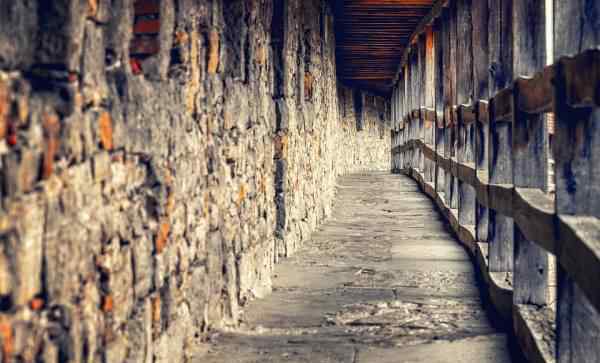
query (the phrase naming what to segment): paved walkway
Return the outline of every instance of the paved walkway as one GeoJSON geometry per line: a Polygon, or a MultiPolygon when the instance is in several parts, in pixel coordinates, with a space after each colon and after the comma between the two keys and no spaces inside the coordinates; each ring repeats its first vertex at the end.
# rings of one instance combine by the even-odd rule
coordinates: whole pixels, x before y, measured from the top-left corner
{"type": "Polygon", "coordinates": [[[222,333],[213,337],[209,354],[201,359],[203,363],[300,362],[322,363],[333,362],[363,363],[431,362],[510,362],[505,336],[492,328],[481,305],[472,265],[466,253],[449,233],[432,203],[408,177],[383,173],[365,174],[341,178],[333,216],[322,226],[296,255],[277,266],[273,293],[265,299],[253,301],[247,306],[242,329],[233,333],[222,333]]]}

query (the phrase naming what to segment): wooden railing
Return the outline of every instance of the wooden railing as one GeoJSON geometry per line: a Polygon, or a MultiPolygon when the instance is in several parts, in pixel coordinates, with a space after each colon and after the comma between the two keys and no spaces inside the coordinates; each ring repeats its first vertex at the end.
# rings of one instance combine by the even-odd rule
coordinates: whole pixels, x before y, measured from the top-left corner
{"type": "MultiPolygon", "coordinates": [[[[414,109],[406,114],[393,138],[393,167],[412,176],[435,201],[460,240],[485,264],[492,288],[503,290],[513,297],[511,307],[521,345],[535,344],[529,358],[537,354],[538,360],[553,361],[560,353],[554,353],[554,347],[542,347],[540,340],[553,340],[556,344],[567,332],[553,336],[553,330],[545,331],[546,336],[533,336],[531,328],[527,333],[520,332],[517,324],[527,324],[521,305],[540,307],[553,303],[548,300],[548,253],[556,257],[559,271],[558,304],[553,318],[559,325],[571,320],[575,323],[600,328],[600,220],[598,216],[599,204],[592,204],[600,199],[600,50],[589,50],[572,57],[564,57],[529,78],[520,78],[494,96],[489,102],[482,100],[469,105],[447,107],[443,115],[427,108],[414,109]],[[478,205],[514,221],[514,246],[489,238],[489,242],[478,237],[479,224],[471,217],[478,205]],[[553,194],[547,186],[548,135],[546,113],[556,114],[556,138],[552,153],[556,164],[557,191],[553,194]],[[453,194],[458,183],[468,186],[474,191],[476,203],[469,205],[454,202],[453,194]],[[440,135],[456,133],[458,141],[448,145],[440,135]],[[488,170],[477,167],[481,158],[488,158],[488,170]],[[452,121],[440,127],[439,116],[452,121]],[[425,125],[439,125],[428,132],[425,125]]],[[[583,347],[591,358],[600,356],[600,338],[596,329],[588,332],[597,344],[583,347]]],[[[494,233],[491,229],[481,235],[494,233]]]]}
{"type": "Polygon", "coordinates": [[[600,7],[599,1],[531,0],[492,0],[486,1],[438,0],[425,31],[414,33],[401,63],[392,96],[393,156],[394,167],[414,177],[439,206],[457,235],[472,251],[490,288],[491,300],[501,313],[512,320],[515,334],[527,358],[532,361],[600,362],[600,194],[600,26],[597,21],[600,7]]]}

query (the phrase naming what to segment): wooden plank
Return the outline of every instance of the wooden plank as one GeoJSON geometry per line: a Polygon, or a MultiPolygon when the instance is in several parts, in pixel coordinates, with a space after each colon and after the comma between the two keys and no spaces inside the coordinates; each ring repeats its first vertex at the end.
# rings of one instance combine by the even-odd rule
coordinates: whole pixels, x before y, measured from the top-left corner
{"type": "Polygon", "coordinates": [[[489,13],[488,32],[489,62],[489,81],[490,99],[499,91],[508,86],[512,80],[512,0],[488,0],[488,9],[489,13]]]}
{"type": "MultiPolygon", "coordinates": [[[[442,98],[443,100],[444,126],[443,156],[447,161],[451,157],[452,139],[452,118],[451,114],[452,96],[451,63],[450,59],[452,55],[451,50],[451,10],[448,8],[444,8],[441,14],[441,28],[442,32],[441,37],[442,41],[443,67],[443,91],[442,98]]],[[[453,193],[452,177],[449,163],[445,163],[444,172],[444,202],[450,207],[453,193]]]]}
{"type": "Polygon", "coordinates": [[[494,116],[494,122],[512,122],[513,113],[514,109],[513,100],[513,91],[512,87],[510,88],[506,88],[500,91],[491,99],[490,104],[490,111],[494,116]]]}
{"type": "Polygon", "coordinates": [[[561,58],[560,62],[565,90],[565,102],[572,107],[600,107],[600,90],[597,84],[600,84],[600,49],[591,49],[572,57],[565,57],[561,58]]]}
{"type": "MultiPolygon", "coordinates": [[[[522,82],[517,81],[513,91],[512,134],[513,183],[515,187],[547,189],[548,141],[545,122],[542,114],[525,113],[522,109],[515,107],[522,98],[520,95],[522,82]]],[[[530,0],[526,2],[517,0],[513,4],[513,71],[516,76],[523,77],[531,77],[545,66],[545,0],[530,0]]],[[[549,271],[548,258],[548,253],[536,244],[537,241],[526,238],[517,224],[514,229],[515,256],[514,269],[514,304],[531,304],[542,306],[547,304],[548,278],[549,271]]]]}
{"type": "Polygon", "coordinates": [[[600,14],[600,2],[596,1],[584,1],[580,0],[570,1],[554,0],[554,55],[556,60],[563,56],[581,53],[589,49],[597,48],[600,44],[600,25],[597,14],[600,14]]]}
{"type": "Polygon", "coordinates": [[[542,190],[537,188],[523,188],[517,187],[513,193],[513,214],[515,221],[522,233],[529,241],[533,241],[542,248],[551,253],[556,255],[556,243],[559,241],[556,239],[555,226],[554,199],[542,190]]]}
{"type": "MultiPolygon", "coordinates": [[[[475,110],[475,162],[478,173],[484,173],[487,177],[488,169],[488,150],[489,146],[488,103],[486,100],[480,100],[476,103],[475,110]]],[[[485,204],[480,198],[480,192],[476,189],[476,237],[479,242],[488,242],[488,228],[489,213],[485,204]]],[[[487,83],[487,75],[485,77],[485,83],[487,83]]]]}
{"type": "Polygon", "coordinates": [[[477,103],[477,122],[485,124],[489,124],[489,114],[488,112],[489,104],[487,100],[479,100],[477,103]]]}
{"type": "Polygon", "coordinates": [[[486,0],[481,0],[477,1],[472,1],[472,43],[473,65],[473,100],[489,100],[489,88],[488,84],[489,78],[489,57],[488,34],[488,21],[489,15],[488,4],[486,0]]]}
{"type": "Polygon", "coordinates": [[[552,332],[552,327],[554,323],[554,317],[549,308],[543,309],[526,305],[518,304],[513,307],[513,327],[515,336],[519,343],[524,356],[528,362],[537,363],[545,363],[555,361],[555,341],[549,341],[548,334],[552,332]],[[535,312],[535,316],[530,313],[535,312]]]}
{"type": "Polygon", "coordinates": [[[456,165],[457,169],[457,176],[460,181],[468,185],[472,188],[475,194],[474,186],[476,185],[476,171],[475,166],[472,162],[471,164],[467,163],[462,163],[458,162],[456,165]]]}
{"type": "MultiPolygon", "coordinates": [[[[556,171],[556,213],[562,216],[558,219],[565,222],[565,218],[582,218],[600,217],[600,171],[598,159],[600,155],[600,131],[597,126],[600,122],[600,113],[587,96],[591,93],[584,88],[573,91],[574,79],[567,76],[576,71],[561,61],[556,71],[555,117],[554,155],[556,171]],[[575,105],[587,106],[581,108],[575,105]]],[[[577,268],[578,261],[568,259],[570,246],[565,245],[558,257],[559,263],[558,278],[557,331],[557,362],[600,362],[600,313],[597,304],[592,304],[593,292],[584,286],[579,286],[576,276],[565,265],[577,268]]],[[[600,44],[600,25],[593,14],[600,14],[600,1],[565,1],[555,0],[554,33],[554,59],[583,52],[587,49],[597,48],[600,44]]],[[[561,239],[569,235],[567,227],[559,226],[561,239]]],[[[595,289],[597,294],[597,274],[589,270],[585,273],[596,278],[595,289]]],[[[593,256],[585,253],[581,258],[589,258],[593,256]]],[[[587,268],[597,268],[598,261],[595,265],[587,268]]]]}
{"type": "MultiPolygon", "coordinates": [[[[512,184],[494,184],[490,183],[488,186],[488,194],[489,208],[494,210],[494,211],[512,219],[513,213],[513,194],[512,190],[513,188],[512,184]]],[[[511,259],[512,261],[512,254],[511,259]]]]}
{"type": "Polygon", "coordinates": [[[474,106],[473,106],[469,104],[461,104],[463,105],[459,105],[458,109],[459,117],[463,123],[467,124],[471,124],[475,122],[476,118],[476,114],[475,111],[474,106]]]}
{"type": "Polygon", "coordinates": [[[511,125],[503,122],[497,123],[491,111],[490,118],[489,157],[488,163],[489,167],[489,199],[490,207],[496,210],[489,210],[488,231],[488,237],[491,243],[490,250],[490,267],[492,272],[510,272],[513,268],[513,248],[514,228],[512,219],[510,217],[510,211],[503,210],[499,210],[494,201],[498,200],[492,193],[493,189],[491,184],[512,184],[512,141],[511,125]]]}
{"type": "MultiPolygon", "coordinates": [[[[434,109],[436,126],[434,132],[435,150],[438,155],[443,153],[444,147],[444,120],[443,115],[444,99],[443,101],[444,88],[443,45],[442,47],[443,33],[442,18],[435,19],[433,27],[434,40],[434,109]]],[[[439,166],[436,156],[435,178],[436,193],[444,193],[445,189],[445,171],[439,166]]]]}
{"type": "Polygon", "coordinates": [[[515,89],[517,93],[515,104],[515,108],[522,112],[529,113],[545,113],[553,110],[554,90],[553,84],[554,80],[554,66],[547,66],[542,71],[537,73],[531,78],[520,77],[515,82],[515,89]]]}
{"type": "MultiPolygon", "coordinates": [[[[481,1],[472,1],[473,44],[473,100],[477,101],[476,106],[479,106],[479,100],[485,100],[486,103],[489,98],[489,50],[488,27],[489,14],[488,3],[486,0],[481,1]]],[[[482,124],[483,118],[475,123],[475,162],[477,165],[477,169],[487,171],[487,142],[488,129],[487,122],[482,124]]],[[[476,202],[475,219],[475,229],[476,239],[479,241],[487,242],[488,222],[488,210],[483,206],[481,201],[477,198],[476,202]]],[[[477,118],[479,119],[479,109],[476,109],[477,118]]],[[[476,195],[480,194],[476,190],[476,195]]]]}
{"type": "Polygon", "coordinates": [[[475,185],[476,193],[478,201],[481,205],[487,209],[489,208],[489,195],[488,184],[487,173],[485,173],[478,171],[476,176],[477,180],[475,185]]]}
{"type": "MultiPolygon", "coordinates": [[[[600,229],[600,220],[596,217],[590,217],[559,215],[558,220],[558,226],[560,243],[557,247],[557,254],[560,264],[576,284],[586,298],[585,305],[595,310],[588,317],[578,316],[569,316],[564,318],[593,319],[599,316],[600,308],[600,289],[598,289],[598,276],[600,276],[600,240],[598,236],[600,229]]],[[[578,352],[581,354],[585,353],[592,357],[597,353],[596,349],[591,349],[587,352],[578,352]]],[[[597,339],[599,337],[593,329],[587,332],[597,339]]],[[[591,320],[591,327],[595,328],[598,322],[591,320]]],[[[577,321],[577,324],[588,325],[582,321],[577,321]]],[[[586,348],[597,348],[589,346],[586,348]]]]}
{"type": "MultiPolygon", "coordinates": [[[[488,24],[489,70],[489,85],[490,97],[494,96],[508,85],[512,80],[512,0],[488,0],[489,19],[488,24]]],[[[494,107],[494,101],[490,100],[489,108],[490,112],[489,126],[488,153],[489,183],[496,184],[512,183],[512,172],[510,148],[511,143],[510,139],[511,133],[510,128],[496,122],[496,114],[501,115],[501,107],[494,107]]],[[[512,219],[494,210],[489,210],[488,222],[489,258],[489,268],[491,272],[509,272],[513,270],[513,240],[514,232],[512,219]]],[[[493,203],[491,188],[488,186],[488,195],[490,207],[493,203]]],[[[512,102],[512,96],[507,98],[512,102]]]]}
{"type": "Polygon", "coordinates": [[[450,162],[450,160],[449,159],[444,157],[445,156],[438,155],[436,159],[438,164],[447,174],[451,173],[450,162]]]}
{"type": "Polygon", "coordinates": [[[423,153],[425,158],[431,161],[435,161],[436,159],[436,155],[435,150],[431,148],[431,146],[427,144],[423,144],[422,147],[423,153]]]}

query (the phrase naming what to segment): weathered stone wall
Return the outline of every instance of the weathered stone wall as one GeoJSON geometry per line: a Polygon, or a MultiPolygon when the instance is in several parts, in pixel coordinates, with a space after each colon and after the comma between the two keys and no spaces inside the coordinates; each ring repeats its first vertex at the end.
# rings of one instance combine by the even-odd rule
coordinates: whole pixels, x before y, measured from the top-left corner
{"type": "Polygon", "coordinates": [[[389,169],[388,105],[383,99],[358,93],[337,84],[335,76],[335,43],[331,5],[320,1],[160,0],[158,33],[148,37],[147,57],[129,55],[138,36],[133,31],[139,20],[132,0],[0,0],[0,362],[183,362],[196,350],[208,329],[236,323],[245,300],[269,293],[271,270],[278,257],[292,253],[330,211],[337,175],[358,170],[389,169]]]}

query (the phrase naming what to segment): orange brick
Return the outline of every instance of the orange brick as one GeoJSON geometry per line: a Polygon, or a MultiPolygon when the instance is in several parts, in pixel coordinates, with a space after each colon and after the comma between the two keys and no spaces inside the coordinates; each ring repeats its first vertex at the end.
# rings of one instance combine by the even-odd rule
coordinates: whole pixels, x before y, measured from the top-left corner
{"type": "Polygon", "coordinates": [[[54,161],[57,152],[59,148],[59,142],[60,122],[57,115],[53,114],[45,114],[43,123],[45,143],[45,148],[43,164],[43,178],[46,179],[53,173],[54,161]]]}
{"type": "Polygon", "coordinates": [[[107,295],[103,297],[102,309],[105,313],[112,312],[114,308],[114,300],[112,296],[111,295],[107,295]]]}
{"type": "Polygon", "coordinates": [[[304,76],[304,93],[305,99],[307,99],[311,98],[313,93],[313,88],[314,78],[311,73],[306,72],[304,76]]]}
{"type": "Polygon", "coordinates": [[[12,327],[10,323],[6,318],[2,318],[0,322],[0,337],[2,337],[2,349],[3,355],[6,361],[9,361],[9,359],[12,355],[14,350],[14,340],[12,327]]]}
{"type": "Polygon", "coordinates": [[[208,74],[216,74],[219,64],[220,41],[219,37],[219,33],[216,31],[211,31],[209,35],[209,47],[208,70],[208,74]]]}
{"type": "Polygon", "coordinates": [[[188,33],[181,31],[177,31],[175,34],[175,42],[174,40],[175,45],[182,45],[187,44],[189,40],[189,36],[188,33]]]}
{"type": "Polygon", "coordinates": [[[268,56],[267,51],[267,47],[266,47],[263,45],[262,45],[257,49],[256,60],[257,64],[262,65],[266,64],[267,56],[268,56]]]}
{"type": "Polygon", "coordinates": [[[10,108],[8,91],[8,87],[4,82],[0,82],[0,139],[5,137],[7,133],[8,129],[8,116],[10,108]]]}
{"type": "Polygon", "coordinates": [[[40,298],[35,298],[31,300],[29,304],[31,309],[35,311],[38,311],[42,309],[44,305],[44,300],[40,298]]]}
{"type": "Polygon", "coordinates": [[[160,226],[159,229],[155,242],[155,249],[157,254],[160,254],[164,249],[165,248],[168,241],[168,238],[170,230],[170,223],[167,221],[163,221],[160,226]]]}
{"type": "Polygon", "coordinates": [[[166,213],[170,215],[174,209],[175,205],[175,197],[173,192],[171,191],[170,191],[167,197],[166,208],[166,213]]]}
{"type": "Polygon", "coordinates": [[[98,9],[98,0],[88,0],[88,17],[95,17],[97,13],[98,9]]]}
{"type": "Polygon", "coordinates": [[[242,184],[238,193],[238,195],[237,202],[238,206],[246,199],[247,193],[247,189],[245,184],[242,184]]]}
{"type": "Polygon", "coordinates": [[[112,120],[110,114],[107,112],[103,112],[99,118],[99,126],[100,140],[103,148],[109,151],[113,149],[113,133],[112,120]]]}
{"type": "Polygon", "coordinates": [[[161,301],[160,296],[156,296],[151,299],[152,308],[152,318],[153,322],[159,322],[161,319],[161,301]]]}
{"type": "Polygon", "coordinates": [[[21,97],[17,102],[18,118],[21,125],[25,124],[29,115],[28,99],[25,97],[21,97]]]}

